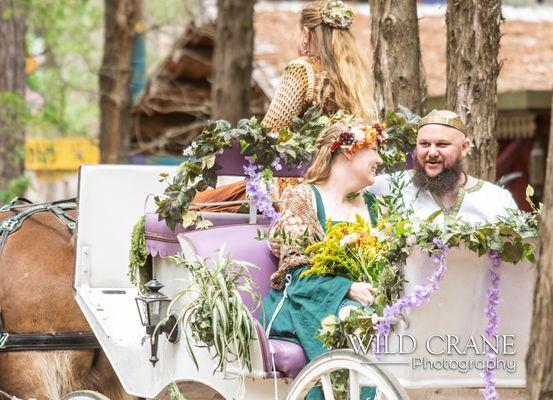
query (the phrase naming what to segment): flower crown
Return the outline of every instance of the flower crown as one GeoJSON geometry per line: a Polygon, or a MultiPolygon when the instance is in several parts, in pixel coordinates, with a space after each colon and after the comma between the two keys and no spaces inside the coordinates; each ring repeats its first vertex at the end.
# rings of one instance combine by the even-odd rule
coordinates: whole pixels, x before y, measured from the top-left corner
{"type": "Polygon", "coordinates": [[[331,153],[333,153],[345,151],[351,154],[363,147],[369,147],[377,143],[382,146],[386,141],[385,135],[383,133],[385,126],[373,121],[372,126],[358,127],[341,132],[331,146],[331,153]]]}
{"type": "Polygon", "coordinates": [[[351,26],[354,14],[352,9],[344,5],[343,1],[337,0],[325,0],[321,2],[320,9],[321,18],[324,23],[334,28],[343,29],[347,29],[351,26]]]}

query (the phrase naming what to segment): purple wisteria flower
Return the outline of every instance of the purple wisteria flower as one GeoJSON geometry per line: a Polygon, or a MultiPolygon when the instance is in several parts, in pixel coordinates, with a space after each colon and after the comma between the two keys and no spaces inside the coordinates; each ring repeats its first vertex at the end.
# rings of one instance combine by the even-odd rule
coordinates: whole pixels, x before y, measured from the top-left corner
{"type": "MultiPolygon", "coordinates": [[[[497,307],[500,301],[500,290],[499,286],[500,280],[499,270],[502,265],[501,255],[496,251],[488,251],[488,257],[491,262],[491,268],[488,275],[490,280],[490,286],[486,294],[487,298],[487,304],[484,310],[488,323],[485,332],[489,339],[493,339],[497,337],[498,333],[499,317],[497,307]]],[[[485,387],[482,391],[485,400],[499,400],[499,395],[496,390],[495,372],[497,367],[495,359],[496,355],[490,346],[486,346],[486,359],[491,364],[491,368],[485,370],[482,375],[485,381],[485,387]]]]}
{"type": "Polygon", "coordinates": [[[436,292],[439,288],[439,284],[443,279],[447,271],[446,258],[448,248],[443,244],[441,240],[436,238],[433,242],[439,250],[435,254],[433,260],[439,266],[428,279],[429,283],[422,285],[417,285],[412,295],[402,297],[391,305],[386,307],[383,311],[383,320],[378,323],[375,327],[378,337],[377,341],[380,345],[379,350],[373,345],[373,352],[378,353],[383,350],[385,339],[391,330],[391,320],[401,317],[405,310],[418,307],[424,302],[429,301],[432,293],[436,292]]]}
{"type": "MultiPolygon", "coordinates": [[[[391,321],[402,316],[405,310],[418,307],[429,300],[431,295],[439,289],[439,284],[443,279],[447,270],[446,259],[448,248],[439,238],[434,238],[433,242],[438,250],[434,255],[433,260],[439,266],[428,279],[429,283],[417,286],[412,294],[401,298],[383,310],[383,319],[375,325],[378,337],[379,348],[377,349],[373,342],[372,350],[378,357],[380,352],[384,350],[385,340],[391,330],[391,321]]],[[[499,317],[497,307],[500,302],[500,278],[499,271],[503,264],[499,252],[493,250],[488,252],[488,256],[491,262],[491,268],[488,275],[490,282],[490,286],[486,293],[487,304],[484,310],[488,323],[485,333],[491,341],[498,336],[499,317]]],[[[485,383],[485,388],[481,390],[485,400],[499,400],[499,394],[497,393],[495,376],[496,368],[496,355],[491,347],[486,346],[486,361],[491,366],[482,373],[485,383]]]]}
{"type": "Polygon", "coordinates": [[[254,164],[252,160],[247,156],[248,165],[243,166],[246,177],[246,188],[249,198],[257,209],[262,212],[263,215],[271,219],[272,222],[276,221],[279,217],[279,213],[275,209],[273,205],[273,201],[271,198],[271,187],[270,183],[263,189],[264,181],[258,166],[254,164]]]}

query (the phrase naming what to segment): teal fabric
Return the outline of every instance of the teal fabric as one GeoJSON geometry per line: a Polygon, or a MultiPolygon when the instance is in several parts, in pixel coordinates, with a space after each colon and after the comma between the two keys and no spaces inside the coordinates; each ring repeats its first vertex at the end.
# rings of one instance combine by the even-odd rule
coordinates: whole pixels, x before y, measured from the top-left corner
{"type": "MultiPolygon", "coordinates": [[[[337,276],[330,276],[310,275],[303,278],[299,277],[301,273],[310,267],[295,268],[292,273],[292,282],[287,289],[287,298],[273,322],[270,334],[271,338],[290,341],[302,346],[309,360],[312,360],[326,351],[321,342],[314,337],[321,326],[321,320],[331,314],[337,314],[342,302],[346,300],[346,295],[352,283],[349,279],[337,276]]],[[[263,305],[266,315],[267,321],[260,322],[266,322],[270,320],[283,295],[283,291],[273,289],[263,301],[263,305]]]]}
{"type": "MultiPolygon", "coordinates": [[[[270,338],[289,341],[302,346],[309,361],[328,351],[319,340],[315,337],[321,326],[321,320],[331,314],[337,315],[340,308],[345,305],[355,305],[360,307],[360,304],[347,298],[346,295],[353,282],[344,277],[312,275],[300,278],[300,274],[310,267],[308,266],[295,268],[291,273],[292,279],[286,290],[287,296],[271,327],[270,338]]],[[[272,289],[263,302],[264,313],[260,313],[260,321],[265,328],[273,315],[284,294],[284,290],[278,290],[272,289]]],[[[326,215],[322,199],[316,187],[312,185],[315,196],[317,208],[317,216],[324,230],[326,226],[326,215]]],[[[375,397],[376,388],[362,388],[361,399],[370,400],[375,397]]],[[[307,395],[308,400],[324,399],[320,388],[313,388],[307,395]]],[[[365,197],[370,213],[373,202],[369,202],[367,198],[374,199],[373,195],[365,197]]],[[[339,221],[332,221],[333,225],[339,221]]]]}

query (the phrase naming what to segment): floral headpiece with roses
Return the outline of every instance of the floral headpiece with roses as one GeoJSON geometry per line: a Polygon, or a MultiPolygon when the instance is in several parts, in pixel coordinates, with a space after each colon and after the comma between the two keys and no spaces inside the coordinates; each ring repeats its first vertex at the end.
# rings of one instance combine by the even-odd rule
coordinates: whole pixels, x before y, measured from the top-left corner
{"type": "Polygon", "coordinates": [[[385,125],[374,121],[371,126],[357,127],[343,131],[338,135],[336,140],[331,144],[331,153],[347,152],[351,154],[363,147],[369,147],[377,143],[381,146],[386,143],[385,125]]]}

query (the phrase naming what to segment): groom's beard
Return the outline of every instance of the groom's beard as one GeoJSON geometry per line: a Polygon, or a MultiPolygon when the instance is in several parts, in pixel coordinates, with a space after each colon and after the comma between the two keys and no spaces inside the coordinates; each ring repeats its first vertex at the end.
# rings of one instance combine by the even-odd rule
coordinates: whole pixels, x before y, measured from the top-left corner
{"type": "Polygon", "coordinates": [[[443,171],[438,175],[434,177],[429,177],[426,173],[424,166],[420,164],[417,158],[415,156],[414,163],[414,173],[413,182],[416,187],[422,190],[427,190],[439,196],[443,195],[455,189],[459,182],[462,172],[462,160],[458,160],[450,167],[444,167],[443,171]]]}

